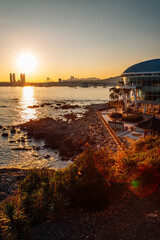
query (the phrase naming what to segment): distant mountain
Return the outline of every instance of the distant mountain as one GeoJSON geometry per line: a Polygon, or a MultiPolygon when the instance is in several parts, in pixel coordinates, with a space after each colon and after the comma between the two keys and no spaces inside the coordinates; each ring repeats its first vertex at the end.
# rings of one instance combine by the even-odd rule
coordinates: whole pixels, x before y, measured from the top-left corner
{"type": "Polygon", "coordinates": [[[104,79],[101,81],[108,83],[119,83],[117,82],[121,81],[121,77],[119,76],[115,76],[117,77],[106,78],[108,79],[104,79]]]}
{"type": "MultiPolygon", "coordinates": [[[[97,82],[110,83],[118,83],[121,79],[121,77],[117,76],[116,77],[112,77],[104,79],[100,79],[95,77],[85,78],[74,78],[74,81],[90,81],[92,82],[97,81],[95,82],[99,81],[97,82]]],[[[71,78],[67,79],[64,81],[71,81],[71,78]]]]}

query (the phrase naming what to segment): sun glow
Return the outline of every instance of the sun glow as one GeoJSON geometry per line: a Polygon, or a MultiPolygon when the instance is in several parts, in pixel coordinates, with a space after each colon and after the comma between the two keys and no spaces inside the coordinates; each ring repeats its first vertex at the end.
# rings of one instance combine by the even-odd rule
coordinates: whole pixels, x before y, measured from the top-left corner
{"type": "Polygon", "coordinates": [[[34,97],[34,87],[23,87],[22,93],[21,104],[22,109],[21,112],[21,119],[26,122],[27,121],[29,121],[31,119],[35,119],[36,117],[36,109],[33,108],[29,108],[29,106],[32,106],[37,104],[37,102],[34,97]]]}
{"type": "Polygon", "coordinates": [[[31,73],[35,71],[37,66],[37,60],[35,56],[33,54],[29,53],[24,53],[20,55],[17,60],[17,64],[19,68],[20,71],[24,73],[31,73]]]}

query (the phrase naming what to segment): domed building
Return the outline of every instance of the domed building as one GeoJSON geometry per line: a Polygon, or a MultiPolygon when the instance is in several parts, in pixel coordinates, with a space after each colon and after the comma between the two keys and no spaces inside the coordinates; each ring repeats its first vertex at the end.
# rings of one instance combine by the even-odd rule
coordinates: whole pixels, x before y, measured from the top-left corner
{"type": "Polygon", "coordinates": [[[160,105],[160,59],[154,59],[148,61],[142,62],[134,65],[126,69],[121,76],[123,80],[123,85],[119,86],[116,88],[120,88],[126,108],[128,106],[128,102],[133,101],[135,101],[135,103],[138,107],[138,103],[139,103],[143,104],[144,108],[144,113],[147,107],[148,109],[149,103],[152,109],[154,104],[155,105],[160,105]]]}

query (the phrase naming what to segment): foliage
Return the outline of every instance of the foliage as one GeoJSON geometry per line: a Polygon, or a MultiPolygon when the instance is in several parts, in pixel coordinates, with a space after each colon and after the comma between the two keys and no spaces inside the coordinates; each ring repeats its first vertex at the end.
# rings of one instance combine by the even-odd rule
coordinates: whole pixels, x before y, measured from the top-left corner
{"type": "Polygon", "coordinates": [[[130,115],[128,116],[124,116],[122,117],[122,121],[133,122],[138,122],[143,120],[143,116],[135,115],[130,115]]]}
{"type": "Polygon", "coordinates": [[[89,209],[96,209],[108,204],[108,193],[109,187],[108,182],[98,170],[95,164],[94,155],[94,150],[89,146],[87,146],[86,150],[76,158],[75,162],[66,169],[62,171],[55,172],[55,177],[57,184],[57,191],[63,194],[70,199],[71,206],[80,206],[89,209]]]}
{"type": "MultiPolygon", "coordinates": [[[[158,186],[156,182],[157,181],[160,168],[160,138],[149,136],[141,139],[132,144],[127,152],[120,151],[115,153],[111,152],[109,148],[104,148],[97,151],[88,145],[87,145],[85,150],[81,153],[69,167],[57,171],[47,170],[33,170],[29,172],[27,177],[19,184],[20,203],[24,209],[32,224],[37,224],[48,219],[61,220],[66,214],[68,207],[82,207],[89,210],[96,210],[107,206],[114,198],[116,199],[120,197],[127,186],[129,190],[140,196],[151,192],[151,188],[145,189],[148,183],[151,187],[155,182],[155,186],[158,186]],[[139,183],[139,188],[135,189],[136,183],[139,183]],[[140,187],[146,190],[144,193],[140,187]]],[[[16,206],[12,204],[9,208],[10,209],[7,213],[10,222],[18,217],[11,217],[14,216],[18,216],[16,212],[20,212],[16,206]]],[[[3,226],[6,226],[11,231],[10,225],[5,225],[3,220],[3,226]]],[[[3,227],[3,233],[8,234],[8,232],[3,227]]]]}
{"type": "Polygon", "coordinates": [[[14,202],[16,201],[11,200],[4,203],[1,208],[0,219],[2,231],[4,239],[9,240],[23,240],[28,239],[29,235],[29,227],[27,219],[22,209],[20,209],[17,203],[14,202]]]}
{"type": "Polygon", "coordinates": [[[59,193],[55,193],[50,204],[50,209],[53,213],[54,219],[58,220],[59,221],[61,220],[66,213],[66,210],[69,204],[68,199],[65,199],[63,195],[59,193]]]}
{"type": "Polygon", "coordinates": [[[120,113],[112,113],[110,117],[116,119],[118,119],[122,117],[122,114],[120,113]]]}
{"type": "Polygon", "coordinates": [[[153,148],[158,147],[160,146],[160,138],[156,136],[147,136],[144,138],[142,138],[135,142],[134,149],[135,152],[144,151],[151,149],[155,149],[153,148]]]}
{"type": "Polygon", "coordinates": [[[27,176],[19,185],[19,189],[22,195],[25,194],[31,195],[32,193],[36,191],[41,187],[42,183],[45,183],[47,185],[49,184],[49,180],[50,176],[52,173],[50,170],[46,169],[42,170],[44,171],[33,169],[32,171],[31,169],[27,176]]]}
{"type": "Polygon", "coordinates": [[[44,220],[46,219],[46,213],[49,209],[48,205],[52,195],[53,195],[54,191],[54,185],[53,187],[52,179],[54,172],[50,170],[45,169],[41,170],[38,170],[34,169],[29,172],[27,177],[19,184],[19,191],[21,199],[22,206],[23,206],[30,219],[32,224],[38,224],[44,220]]]}

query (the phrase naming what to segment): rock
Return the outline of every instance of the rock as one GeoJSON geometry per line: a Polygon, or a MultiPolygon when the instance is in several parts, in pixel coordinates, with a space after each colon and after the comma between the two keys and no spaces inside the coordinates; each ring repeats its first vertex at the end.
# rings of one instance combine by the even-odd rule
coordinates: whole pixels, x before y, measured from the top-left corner
{"type": "Polygon", "coordinates": [[[33,146],[33,149],[36,150],[40,150],[42,148],[39,146],[33,146]]]}
{"type": "Polygon", "coordinates": [[[7,127],[3,127],[2,130],[3,131],[9,130],[8,129],[7,127]]]}
{"type": "Polygon", "coordinates": [[[62,109],[69,109],[82,108],[78,105],[71,105],[67,104],[60,107],[62,109]]]}
{"type": "Polygon", "coordinates": [[[40,105],[41,107],[53,105],[50,103],[44,103],[40,105]]]}
{"type": "Polygon", "coordinates": [[[21,137],[20,140],[22,142],[26,142],[26,139],[23,137],[21,137]]]}
{"type": "Polygon", "coordinates": [[[12,150],[16,150],[21,151],[19,150],[27,151],[32,150],[32,147],[27,147],[23,146],[25,147],[18,147],[12,148],[12,150]]]}
{"type": "Polygon", "coordinates": [[[13,140],[10,140],[9,143],[15,143],[17,141],[13,140]]]}
{"type": "Polygon", "coordinates": [[[73,120],[73,121],[77,119],[77,115],[73,113],[69,114],[65,114],[64,117],[68,120],[73,120]]]}
{"type": "Polygon", "coordinates": [[[8,137],[9,133],[8,135],[8,132],[3,132],[2,135],[2,137],[8,137]]]}
{"type": "Polygon", "coordinates": [[[12,127],[10,131],[10,133],[15,134],[16,132],[16,131],[15,127],[12,127]]]}
{"type": "Polygon", "coordinates": [[[46,159],[50,158],[50,156],[51,155],[47,154],[44,156],[46,159]]]}
{"type": "Polygon", "coordinates": [[[64,156],[68,155],[70,151],[68,147],[66,146],[60,146],[59,151],[60,155],[64,156]]]}
{"type": "Polygon", "coordinates": [[[67,161],[70,160],[66,157],[63,157],[62,156],[61,161],[67,161]]]}
{"type": "Polygon", "coordinates": [[[34,105],[32,106],[28,106],[28,108],[38,108],[40,106],[38,105],[34,105]]]}

